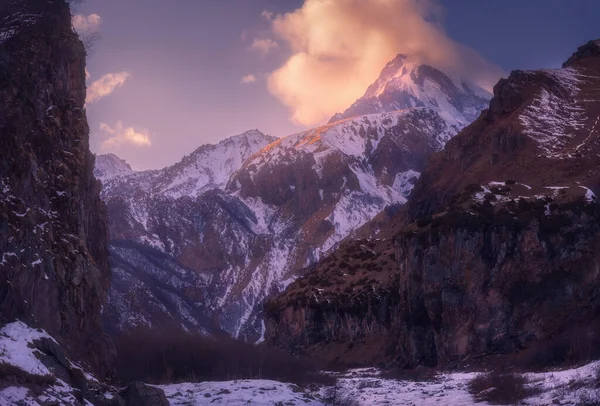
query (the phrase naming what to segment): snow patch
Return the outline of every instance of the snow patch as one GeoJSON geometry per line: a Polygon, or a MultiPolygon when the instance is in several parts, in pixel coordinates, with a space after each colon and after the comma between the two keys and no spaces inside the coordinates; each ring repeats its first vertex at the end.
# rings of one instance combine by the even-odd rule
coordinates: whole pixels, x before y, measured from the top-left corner
{"type": "Polygon", "coordinates": [[[579,106],[574,98],[578,95],[581,82],[578,72],[572,68],[544,70],[541,71],[555,80],[561,88],[551,91],[544,87],[534,100],[522,113],[518,118],[523,126],[525,134],[537,142],[542,155],[551,158],[558,158],[564,156],[561,152],[568,144],[578,130],[584,128],[586,118],[585,109],[579,106]]]}
{"type": "Polygon", "coordinates": [[[0,331],[0,362],[6,363],[16,367],[32,375],[45,376],[50,374],[50,372],[35,355],[39,351],[31,349],[34,340],[45,338],[53,340],[49,335],[44,332],[39,332],[30,328],[25,324],[21,322],[14,322],[4,326],[0,331]]]}
{"type": "Polygon", "coordinates": [[[403,197],[408,198],[413,189],[416,182],[420,176],[420,173],[410,169],[410,170],[403,172],[397,174],[394,180],[392,188],[400,193],[403,197]]]}
{"type": "Polygon", "coordinates": [[[584,189],[585,189],[586,192],[585,195],[586,200],[591,203],[592,202],[597,201],[597,197],[592,191],[592,190],[584,186],[579,186],[584,189]]]}

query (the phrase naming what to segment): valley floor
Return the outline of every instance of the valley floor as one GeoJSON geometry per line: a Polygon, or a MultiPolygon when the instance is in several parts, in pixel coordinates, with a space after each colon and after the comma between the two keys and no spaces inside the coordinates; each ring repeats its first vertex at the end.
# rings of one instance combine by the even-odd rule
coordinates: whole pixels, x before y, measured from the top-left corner
{"type": "MultiPolygon", "coordinates": [[[[494,375],[482,375],[477,373],[446,373],[420,380],[392,378],[375,369],[356,369],[340,373],[329,373],[335,385],[327,386],[312,385],[308,388],[301,388],[293,384],[267,380],[243,380],[219,382],[185,383],[155,386],[163,390],[170,405],[176,406],[225,405],[272,405],[283,406],[306,405],[310,406],[409,405],[419,406],[434,405],[485,405],[497,394],[523,393],[519,404],[532,406],[553,405],[576,405],[587,406],[600,405],[600,360],[577,368],[519,375],[509,375],[508,384],[494,375]],[[478,394],[474,397],[469,390],[469,382],[487,376],[478,387],[478,394]]],[[[124,390],[101,384],[92,376],[61,356],[57,343],[45,331],[32,329],[20,322],[15,322],[0,328],[0,406],[9,405],[66,405],[70,406],[96,404],[123,405],[111,401],[124,390]],[[86,384],[88,394],[95,395],[87,402],[78,400],[82,393],[68,382],[71,377],[77,375],[77,371],[86,384]]],[[[146,394],[157,395],[147,385],[146,394]]]]}
{"type": "MultiPolygon", "coordinates": [[[[485,401],[476,401],[468,389],[468,384],[478,373],[462,373],[442,374],[432,379],[421,381],[411,381],[382,378],[379,372],[373,369],[350,370],[338,376],[338,384],[334,387],[322,387],[317,390],[303,390],[296,385],[264,380],[247,380],[220,382],[188,383],[161,386],[172,406],[220,405],[337,405],[341,406],[376,405],[410,405],[414,406],[441,405],[487,405],[485,401]]],[[[550,372],[525,374],[529,382],[526,386],[535,394],[521,401],[521,405],[598,405],[600,401],[600,390],[594,387],[593,380],[600,365],[599,361],[579,368],[550,372]]]]}

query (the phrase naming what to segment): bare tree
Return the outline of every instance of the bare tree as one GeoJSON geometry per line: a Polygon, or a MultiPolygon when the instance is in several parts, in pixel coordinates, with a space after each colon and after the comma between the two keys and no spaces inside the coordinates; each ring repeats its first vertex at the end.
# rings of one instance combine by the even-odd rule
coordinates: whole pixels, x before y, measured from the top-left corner
{"type": "Polygon", "coordinates": [[[80,38],[84,46],[85,51],[88,56],[92,54],[94,49],[97,42],[101,37],[98,31],[90,31],[92,32],[88,32],[80,34],[80,38]]]}

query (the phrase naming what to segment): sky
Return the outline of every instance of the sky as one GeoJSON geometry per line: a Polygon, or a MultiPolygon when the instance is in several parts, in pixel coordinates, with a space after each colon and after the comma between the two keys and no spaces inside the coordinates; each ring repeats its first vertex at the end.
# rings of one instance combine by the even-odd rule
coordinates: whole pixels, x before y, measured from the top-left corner
{"type": "Polygon", "coordinates": [[[350,106],[377,77],[384,65],[398,53],[410,53],[439,68],[490,89],[497,80],[512,70],[560,66],[580,44],[600,36],[597,18],[600,14],[600,2],[593,0],[507,0],[501,1],[451,0],[88,0],[75,10],[74,26],[84,39],[97,31],[100,37],[91,48],[87,63],[88,79],[87,110],[92,151],[98,154],[112,152],[124,159],[136,170],[160,168],[174,163],[203,144],[216,142],[251,129],[281,137],[325,123],[331,115],[350,106]]]}

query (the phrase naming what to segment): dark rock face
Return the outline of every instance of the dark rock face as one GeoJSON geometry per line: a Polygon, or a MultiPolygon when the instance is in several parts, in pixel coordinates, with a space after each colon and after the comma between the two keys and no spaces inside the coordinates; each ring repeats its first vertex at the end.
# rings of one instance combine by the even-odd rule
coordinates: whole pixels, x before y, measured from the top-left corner
{"type": "Polygon", "coordinates": [[[109,294],[109,304],[103,314],[107,331],[116,333],[138,326],[176,326],[213,334],[222,327],[229,328],[235,321],[231,314],[238,311],[241,304],[231,303],[228,312],[222,312],[218,322],[214,320],[211,307],[215,296],[219,297],[227,291],[229,279],[212,277],[220,269],[234,267],[252,253],[259,259],[262,254],[261,245],[265,244],[264,239],[252,233],[253,215],[240,201],[218,190],[206,192],[201,198],[184,197],[177,199],[156,197],[149,211],[152,229],[159,233],[166,243],[163,247],[149,247],[132,239],[132,230],[126,227],[130,224],[134,224],[127,210],[116,210],[116,199],[109,202],[114,236],[110,248],[113,271],[112,285],[109,294]],[[231,241],[240,241],[236,246],[231,241]]]}
{"type": "Polygon", "coordinates": [[[317,354],[333,361],[366,364],[391,361],[405,367],[445,365],[452,366],[467,358],[471,360],[497,354],[513,354],[566,333],[576,325],[590,324],[600,313],[600,206],[598,198],[600,175],[597,158],[600,151],[599,105],[588,102],[600,96],[600,58],[594,41],[580,49],[560,70],[516,71],[496,86],[489,111],[447,143],[443,151],[433,155],[407,203],[374,239],[348,241],[310,273],[265,306],[267,314],[267,342],[297,351],[317,354]]]}
{"type": "Polygon", "coordinates": [[[592,40],[580,47],[578,49],[563,65],[563,67],[568,67],[576,65],[578,61],[589,58],[594,57],[600,56],[600,39],[592,40]]]}
{"type": "Polygon", "coordinates": [[[100,185],[93,176],[94,158],[88,147],[88,127],[84,107],[86,91],[85,84],[85,50],[72,28],[69,6],[62,0],[37,1],[23,0],[2,3],[0,7],[0,126],[0,253],[0,323],[16,319],[41,327],[57,338],[71,356],[86,361],[101,377],[110,372],[112,357],[111,347],[100,326],[100,311],[105,299],[110,279],[107,249],[107,228],[104,205],[99,198],[100,185]]]}
{"type": "Polygon", "coordinates": [[[600,269],[598,265],[600,234],[600,208],[598,204],[587,204],[584,200],[566,204],[558,204],[550,214],[545,211],[546,201],[527,204],[510,212],[485,210],[473,215],[451,213],[436,219],[437,223],[413,234],[409,232],[398,237],[395,242],[399,262],[400,291],[404,324],[399,332],[398,349],[399,356],[407,366],[447,363],[470,357],[514,352],[564,331],[577,322],[593,319],[600,306],[600,269]]]}

